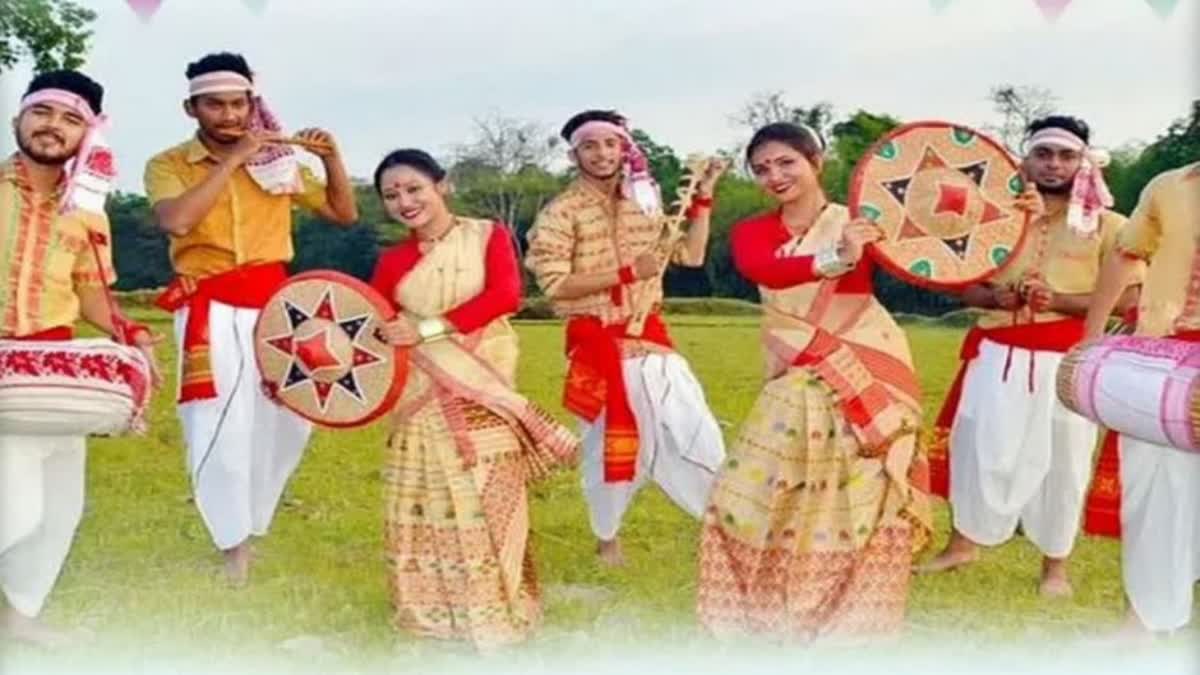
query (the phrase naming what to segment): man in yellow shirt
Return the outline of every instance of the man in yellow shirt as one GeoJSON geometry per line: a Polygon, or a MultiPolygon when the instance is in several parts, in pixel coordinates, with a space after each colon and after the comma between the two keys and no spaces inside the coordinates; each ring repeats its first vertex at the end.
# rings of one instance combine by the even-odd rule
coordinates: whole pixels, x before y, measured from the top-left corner
{"type": "Polygon", "coordinates": [[[350,225],[358,219],[353,190],[333,137],[314,128],[297,133],[323,161],[328,183],[322,186],[297,160],[295,151],[280,142],[280,126],[255,89],[251,69],[239,54],[210,54],[188,66],[189,94],[183,109],[199,124],[196,136],[151,158],[145,170],[146,191],[161,228],[170,235],[170,257],[177,276],[158,303],[175,314],[176,336],[181,348],[179,408],[197,506],[217,547],[224,553],[229,580],[240,585],[248,579],[251,536],[265,536],[284,488],[300,460],[311,431],[309,423],[273,402],[262,390],[262,377],[254,357],[253,328],[262,307],[287,276],[286,263],[293,258],[291,206],[298,204],[339,225],[350,225]]]}
{"type": "MultiPolygon", "coordinates": [[[[1120,456],[1122,564],[1123,580],[1131,608],[1131,621],[1154,631],[1175,631],[1191,621],[1194,586],[1200,574],[1200,456],[1122,435],[1119,440],[1120,456]]],[[[1116,254],[1108,256],[1087,316],[1086,333],[1089,338],[1102,335],[1108,317],[1121,292],[1144,260],[1148,265],[1138,307],[1137,334],[1150,337],[1166,337],[1200,343],[1200,201],[1200,161],[1156,176],[1144,189],[1134,213],[1118,239],[1116,254]]]]}
{"type": "Polygon", "coordinates": [[[1125,218],[1105,208],[1112,204],[1101,174],[1104,158],[1088,146],[1090,131],[1081,119],[1053,115],[1029,125],[1023,171],[1031,181],[1021,206],[1036,213],[1016,258],[986,284],[970,287],[962,294],[965,304],[984,310],[977,325],[968,335],[962,351],[964,364],[938,421],[939,439],[930,452],[935,491],[948,496],[953,511],[953,531],[948,547],[922,570],[942,572],[976,560],[978,546],[997,546],[1009,540],[1020,524],[1025,536],[1043,555],[1040,592],[1049,597],[1071,594],[1066,564],[1076,538],[1090,476],[1098,428],[1090,421],[1067,409],[1057,400],[1055,376],[1064,353],[1082,338],[1084,316],[1100,271],[1102,257],[1113,245],[1125,218]]]}
{"type": "MultiPolygon", "coordinates": [[[[152,337],[146,329],[113,314],[104,285],[114,281],[110,227],[102,205],[115,176],[109,151],[100,140],[103,89],[98,83],[75,71],[54,71],[35,76],[21,102],[15,124],[18,153],[0,164],[0,319],[0,341],[71,340],[75,322],[81,318],[106,333],[139,346],[153,364],[152,337]]],[[[8,605],[0,613],[0,635],[48,646],[69,640],[68,634],[47,627],[37,619],[66,559],[84,508],[86,438],[73,436],[22,436],[0,431],[0,588],[8,605]]]]}

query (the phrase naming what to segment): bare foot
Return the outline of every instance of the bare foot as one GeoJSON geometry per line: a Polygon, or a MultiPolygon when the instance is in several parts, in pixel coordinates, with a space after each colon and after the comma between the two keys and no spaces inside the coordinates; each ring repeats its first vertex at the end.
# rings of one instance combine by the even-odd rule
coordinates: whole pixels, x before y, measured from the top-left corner
{"type": "Polygon", "coordinates": [[[602,563],[610,567],[620,567],[625,565],[625,561],[619,539],[614,538],[613,540],[607,541],[602,540],[598,541],[597,550],[598,557],[602,563]]]}
{"type": "Polygon", "coordinates": [[[248,583],[250,567],[253,554],[251,543],[247,540],[231,549],[226,550],[222,552],[225,560],[225,572],[230,585],[236,588],[244,587],[248,583]]]}
{"type": "Polygon", "coordinates": [[[72,646],[90,640],[91,633],[83,629],[67,630],[54,629],[36,618],[28,617],[10,608],[0,611],[0,637],[46,649],[59,649],[72,646]]]}
{"type": "Polygon", "coordinates": [[[1039,587],[1039,592],[1043,598],[1067,598],[1073,596],[1073,588],[1069,581],[1066,568],[1066,560],[1062,559],[1044,558],[1042,575],[1039,587]]]}
{"type": "Polygon", "coordinates": [[[976,544],[956,531],[952,535],[945,549],[932,559],[925,563],[914,567],[914,571],[920,574],[928,574],[949,571],[971,564],[979,558],[976,544]]]}
{"type": "Polygon", "coordinates": [[[1125,618],[1119,626],[1108,636],[1114,641],[1133,646],[1155,643],[1156,635],[1143,624],[1131,607],[1127,610],[1125,618]]]}
{"type": "Polygon", "coordinates": [[[1073,594],[1073,587],[1067,579],[1055,577],[1044,577],[1039,584],[1039,592],[1042,597],[1047,598],[1070,598],[1073,594]]]}

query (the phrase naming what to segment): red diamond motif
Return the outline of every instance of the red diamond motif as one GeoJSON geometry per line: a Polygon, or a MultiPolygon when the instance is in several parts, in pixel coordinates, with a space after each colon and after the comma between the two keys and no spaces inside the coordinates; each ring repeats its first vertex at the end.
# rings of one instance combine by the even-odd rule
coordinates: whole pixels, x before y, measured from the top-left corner
{"type": "Polygon", "coordinates": [[[342,362],[329,350],[328,329],[317,332],[310,337],[296,341],[296,357],[309,373],[325,368],[340,366],[342,362]]]}
{"type": "Polygon", "coordinates": [[[956,215],[961,216],[965,214],[969,193],[966,187],[961,186],[942,184],[938,184],[939,194],[938,202],[934,209],[934,214],[939,215],[945,213],[952,213],[956,215]]]}

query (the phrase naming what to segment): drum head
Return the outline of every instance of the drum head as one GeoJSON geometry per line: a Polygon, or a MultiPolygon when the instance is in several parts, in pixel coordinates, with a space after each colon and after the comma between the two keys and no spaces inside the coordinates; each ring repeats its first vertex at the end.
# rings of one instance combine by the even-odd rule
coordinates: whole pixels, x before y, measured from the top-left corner
{"type": "Polygon", "coordinates": [[[255,328],[255,352],[265,385],[281,404],[318,425],[335,428],[361,426],[392,410],[402,391],[408,374],[408,350],[397,349],[380,340],[376,333],[378,326],[394,317],[393,306],[371,287],[348,275],[332,271],[314,271],[297,275],[284,284],[264,307],[255,328]]]}
{"type": "Polygon", "coordinates": [[[860,159],[851,180],[848,202],[852,217],[864,217],[876,223],[884,232],[884,239],[870,247],[872,258],[891,273],[915,286],[944,291],[955,291],[993,276],[1014,256],[1024,239],[1027,216],[1013,207],[1013,200],[1025,189],[1018,164],[1004,148],[991,139],[967,127],[941,122],[919,122],[900,126],[881,139],[860,159]]]}

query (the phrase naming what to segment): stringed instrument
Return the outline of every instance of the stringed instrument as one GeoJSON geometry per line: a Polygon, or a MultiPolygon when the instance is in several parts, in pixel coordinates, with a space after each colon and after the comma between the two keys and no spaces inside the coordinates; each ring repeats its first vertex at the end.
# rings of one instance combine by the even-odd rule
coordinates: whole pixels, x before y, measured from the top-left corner
{"type": "Polygon", "coordinates": [[[687,233],[683,226],[690,206],[702,179],[712,170],[722,172],[729,167],[729,159],[695,154],[688,156],[684,162],[684,170],[674,203],[660,216],[661,230],[659,238],[652,252],[660,262],[660,271],[656,277],[636,282],[633,291],[633,315],[627,326],[627,334],[634,337],[642,335],[647,320],[654,309],[655,299],[655,282],[661,283],[672,253],[687,233]]]}

